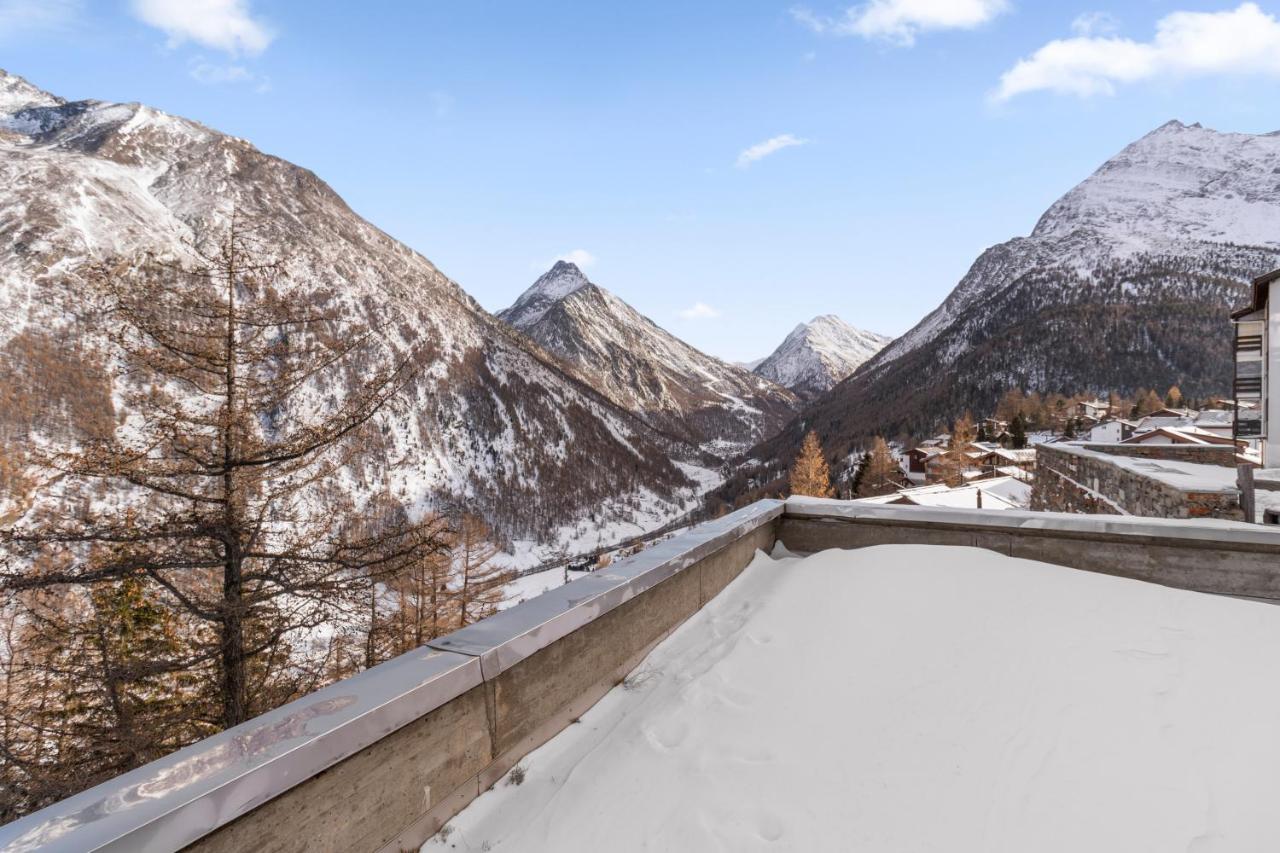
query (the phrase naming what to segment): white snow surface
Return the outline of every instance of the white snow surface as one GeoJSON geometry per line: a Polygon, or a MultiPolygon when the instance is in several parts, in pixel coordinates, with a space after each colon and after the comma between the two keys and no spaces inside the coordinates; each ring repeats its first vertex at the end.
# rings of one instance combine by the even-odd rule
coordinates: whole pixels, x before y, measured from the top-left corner
{"type": "Polygon", "coordinates": [[[1093,450],[1076,445],[1058,443],[1054,449],[1100,461],[1187,492],[1218,493],[1230,493],[1237,490],[1238,476],[1235,468],[1217,465],[1171,460],[1121,456],[1093,450]]]}
{"type": "Polygon", "coordinates": [[[861,365],[890,343],[891,338],[856,328],[834,315],[821,315],[806,323],[801,323],[789,334],[774,352],[754,367],[755,373],[801,394],[816,395],[828,390],[851,374],[861,365]]]}
{"type": "Polygon", "coordinates": [[[772,560],[763,554],[727,589],[656,648],[626,682],[525,761],[522,785],[508,777],[471,804],[422,849],[468,851],[793,850],[802,851],[1126,851],[1256,851],[1280,849],[1274,805],[1280,792],[1280,682],[1274,678],[1274,650],[1280,647],[1280,608],[1272,604],[1201,594],[959,547],[884,546],[772,560]]]}

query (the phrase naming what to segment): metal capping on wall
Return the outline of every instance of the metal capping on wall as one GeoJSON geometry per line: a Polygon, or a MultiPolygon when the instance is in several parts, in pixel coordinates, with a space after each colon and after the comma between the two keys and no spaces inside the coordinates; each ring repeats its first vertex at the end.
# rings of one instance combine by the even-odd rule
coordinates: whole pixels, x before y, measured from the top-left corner
{"type": "Polygon", "coordinates": [[[719,519],[701,524],[618,563],[607,572],[596,572],[572,583],[547,592],[527,602],[429,643],[435,649],[479,657],[484,679],[489,680],[552,643],[606,613],[783,514],[784,502],[764,499],[719,519]]]}
{"type": "Polygon", "coordinates": [[[104,851],[177,850],[207,835],[488,680],[536,652],[783,514],[784,503],[759,501],[722,518],[706,522],[616,564],[606,573],[595,573],[527,601],[415,650],[82,792],[0,828],[0,851],[104,851]]]}
{"type": "Polygon", "coordinates": [[[1099,539],[1108,537],[1177,540],[1194,547],[1243,546],[1280,547],[1280,530],[1243,522],[1209,519],[1192,520],[1131,516],[1089,515],[1011,510],[992,511],[975,509],[877,505],[808,498],[788,498],[784,514],[789,517],[836,521],[976,528],[994,532],[1043,533],[1099,539]]]}

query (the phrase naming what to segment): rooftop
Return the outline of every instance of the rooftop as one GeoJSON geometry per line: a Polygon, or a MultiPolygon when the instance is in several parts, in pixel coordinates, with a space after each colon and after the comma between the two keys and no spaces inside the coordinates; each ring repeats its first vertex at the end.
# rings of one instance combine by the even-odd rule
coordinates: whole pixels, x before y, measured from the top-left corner
{"type": "Polygon", "coordinates": [[[1179,590],[956,546],[888,545],[800,558],[781,548],[756,558],[738,579],[649,654],[631,676],[579,720],[522,762],[519,783],[510,775],[464,810],[424,850],[596,851],[606,849],[1092,850],[1157,850],[1194,849],[1206,837],[1239,849],[1275,849],[1272,803],[1280,787],[1280,744],[1273,722],[1280,714],[1280,684],[1268,677],[1280,639],[1280,609],[1274,605],[1179,590]]]}
{"type": "Polygon", "coordinates": [[[1063,443],[1055,445],[1055,450],[1107,462],[1117,467],[1155,480],[1186,492],[1207,493],[1232,493],[1238,491],[1236,469],[1226,466],[1161,459],[1150,459],[1115,455],[1089,449],[1083,446],[1063,443]]]}

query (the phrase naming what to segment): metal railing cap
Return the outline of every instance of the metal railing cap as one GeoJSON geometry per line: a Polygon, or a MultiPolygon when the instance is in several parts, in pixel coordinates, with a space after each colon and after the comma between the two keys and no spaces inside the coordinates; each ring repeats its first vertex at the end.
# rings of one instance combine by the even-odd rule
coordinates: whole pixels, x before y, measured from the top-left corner
{"type": "Polygon", "coordinates": [[[202,837],[483,682],[477,659],[423,647],[339,682],[1,827],[0,851],[173,851],[202,837]]]}
{"type": "Polygon", "coordinates": [[[615,564],[603,571],[586,576],[432,642],[433,648],[481,657],[484,677],[490,679],[547,646],[753,530],[782,515],[784,502],[764,499],[721,518],[705,522],[615,564]]]}

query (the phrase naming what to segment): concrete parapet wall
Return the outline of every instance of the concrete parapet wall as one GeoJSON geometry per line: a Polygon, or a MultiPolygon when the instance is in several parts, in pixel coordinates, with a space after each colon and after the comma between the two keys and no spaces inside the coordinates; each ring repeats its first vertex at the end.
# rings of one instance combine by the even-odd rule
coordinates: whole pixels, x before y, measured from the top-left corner
{"type": "Polygon", "coordinates": [[[854,548],[885,544],[919,544],[981,547],[1012,556],[1204,592],[1280,600],[1280,532],[1256,526],[1222,521],[1200,522],[1108,516],[1090,516],[1014,511],[987,512],[967,510],[858,505],[853,503],[790,502],[778,528],[779,539],[791,550],[810,552],[832,548],[854,548]]]}

